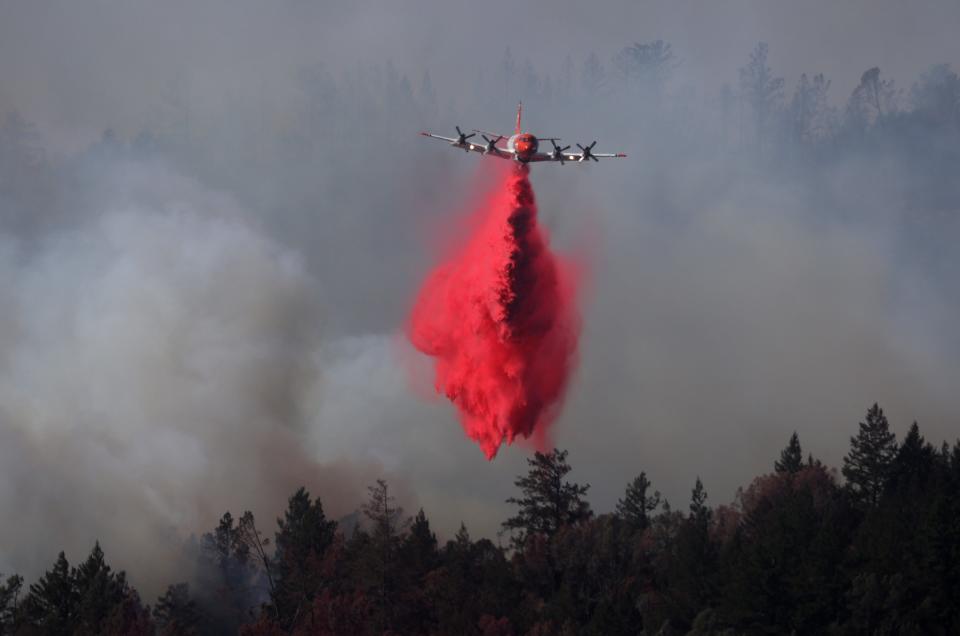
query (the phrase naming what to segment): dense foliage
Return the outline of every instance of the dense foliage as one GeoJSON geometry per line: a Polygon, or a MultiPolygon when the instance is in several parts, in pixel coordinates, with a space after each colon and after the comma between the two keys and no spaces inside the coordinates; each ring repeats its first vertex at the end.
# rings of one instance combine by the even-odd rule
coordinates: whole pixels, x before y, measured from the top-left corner
{"type": "Polygon", "coordinates": [[[642,473],[629,483],[614,513],[594,515],[586,499],[588,486],[568,481],[567,451],[538,452],[528,460],[530,472],[517,478],[516,514],[503,522],[511,548],[471,537],[465,526],[445,544],[440,544],[423,509],[409,519],[395,503],[385,480],[370,487],[362,521],[338,524],[327,519],[320,501],[301,488],[291,496],[270,543],[248,511],[236,524],[229,511],[202,541],[203,576],[193,582],[171,585],[150,610],[120,572],[111,571],[98,544],[82,564],[72,568],[63,553],[40,579],[25,590],[22,578],[12,575],[0,588],[0,633],[19,634],[480,634],[485,636],[573,634],[955,633],[960,624],[960,443],[935,447],[924,440],[916,423],[898,444],[881,409],[874,404],[861,425],[841,470],[847,481],[809,455],[804,461],[798,434],[793,434],[770,473],[756,477],[731,504],[710,508],[704,484],[697,477],[686,512],[672,509],[642,473]]]}

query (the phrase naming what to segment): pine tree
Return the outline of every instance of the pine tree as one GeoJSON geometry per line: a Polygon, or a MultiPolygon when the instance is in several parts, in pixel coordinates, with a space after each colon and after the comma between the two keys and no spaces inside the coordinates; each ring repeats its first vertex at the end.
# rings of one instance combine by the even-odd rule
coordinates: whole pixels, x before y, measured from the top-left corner
{"type": "Polygon", "coordinates": [[[414,519],[403,545],[403,559],[406,565],[420,576],[427,573],[438,565],[438,547],[436,535],[432,531],[422,507],[414,519]]]}
{"type": "Polygon", "coordinates": [[[781,452],[780,459],[776,461],[774,466],[777,473],[788,473],[793,474],[799,472],[803,467],[802,449],[799,440],[798,435],[795,431],[790,438],[787,446],[781,452]]]}
{"type": "Polygon", "coordinates": [[[527,475],[516,479],[515,485],[521,489],[523,497],[511,497],[505,501],[520,507],[518,513],[502,524],[505,531],[513,532],[513,542],[516,547],[522,547],[528,537],[534,535],[542,535],[548,538],[553,536],[560,528],[587,520],[592,514],[588,504],[583,498],[590,486],[563,481],[571,469],[566,460],[568,452],[555,449],[547,454],[536,452],[533,459],[526,459],[530,468],[527,475]]]}
{"type": "Polygon", "coordinates": [[[162,636],[192,636],[200,633],[201,618],[196,604],[190,596],[188,584],[184,583],[168,586],[165,593],[159,598],[153,613],[158,628],[158,634],[162,636]]]}
{"type": "Polygon", "coordinates": [[[240,565],[246,565],[249,557],[249,547],[241,540],[239,528],[235,527],[232,514],[228,510],[222,517],[213,533],[204,534],[202,541],[203,549],[213,558],[220,569],[224,571],[225,575],[229,575],[229,571],[240,565]]]}
{"type": "Polygon", "coordinates": [[[401,633],[434,633],[436,624],[436,609],[427,592],[428,582],[434,576],[441,564],[436,535],[431,530],[429,521],[421,507],[415,517],[406,535],[400,542],[396,568],[398,601],[395,605],[397,612],[395,630],[401,633]]]}
{"type": "Polygon", "coordinates": [[[196,582],[202,593],[200,600],[204,614],[208,620],[207,630],[222,633],[236,633],[245,620],[250,610],[260,602],[257,575],[250,557],[251,547],[246,543],[243,523],[237,524],[229,511],[222,516],[214,531],[204,534],[201,540],[201,565],[196,582]]]}
{"type": "Polygon", "coordinates": [[[275,611],[281,623],[286,626],[294,624],[300,613],[307,609],[323,584],[323,580],[317,566],[324,553],[333,541],[337,523],[327,520],[319,498],[313,502],[305,488],[301,487],[288,499],[288,507],[283,517],[277,520],[279,530],[276,534],[275,575],[273,601],[275,611]]]}
{"type": "Polygon", "coordinates": [[[13,575],[8,577],[5,583],[0,585],[0,634],[16,633],[17,629],[19,602],[19,597],[23,584],[23,578],[17,575],[13,575]]]}
{"type": "Polygon", "coordinates": [[[655,95],[661,91],[675,65],[675,56],[670,44],[660,40],[647,43],[636,42],[632,45],[624,47],[613,57],[612,64],[619,78],[629,90],[638,90],[642,93],[655,95]]]}
{"type": "Polygon", "coordinates": [[[494,617],[508,615],[515,607],[521,592],[513,569],[506,559],[502,550],[485,538],[473,542],[465,525],[462,523],[454,538],[446,543],[441,552],[443,564],[429,579],[427,587],[437,620],[437,629],[425,632],[440,634],[475,634],[488,632],[477,632],[478,623],[485,614],[494,617]]]}
{"type": "Polygon", "coordinates": [[[665,593],[667,604],[667,614],[674,628],[680,627],[685,633],[698,613],[708,606],[715,593],[715,568],[717,555],[709,533],[712,513],[706,503],[707,495],[701,479],[697,477],[691,496],[688,516],[680,521],[675,534],[667,549],[665,574],[670,583],[665,593]]]}
{"type": "Polygon", "coordinates": [[[38,581],[30,586],[30,593],[25,602],[26,610],[29,621],[46,633],[69,633],[76,622],[79,598],[74,582],[74,573],[71,569],[64,552],[61,551],[52,569],[43,574],[38,581]]]}
{"type": "Polygon", "coordinates": [[[377,633],[394,630],[395,625],[398,591],[403,587],[400,580],[402,574],[398,561],[398,552],[409,522],[403,518],[403,509],[395,504],[395,499],[389,492],[389,486],[385,480],[379,478],[375,485],[368,487],[369,497],[367,503],[363,505],[362,511],[373,526],[370,536],[370,542],[361,558],[361,577],[371,594],[374,605],[374,614],[373,619],[377,633]]]}
{"type": "Polygon", "coordinates": [[[648,527],[650,514],[660,506],[661,498],[659,491],[654,491],[651,497],[646,494],[651,485],[644,472],[641,472],[627,487],[624,498],[617,501],[616,514],[637,529],[642,530],[648,527]]]}
{"type": "MultiPolygon", "coordinates": [[[[152,620],[149,607],[143,604],[136,590],[128,587],[121,600],[112,608],[110,612],[100,623],[95,633],[99,636],[156,636],[156,625],[152,620]]],[[[80,634],[78,630],[75,634],[80,634]]]]}
{"type": "Polygon", "coordinates": [[[881,408],[876,403],[868,410],[865,422],[860,422],[858,435],[851,438],[851,451],[844,458],[842,473],[847,480],[849,488],[857,500],[868,507],[875,507],[878,503],[897,451],[895,434],[889,430],[889,424],[881,408]]]}
{"type": "Polygon", "coordinates": [[[258,564],[266,577],[271,596],[275,594],[276,588],[271,557],[267,553],[270,542],[257,527],[253,513],[248,510],[241,517],[238,523],[235,538],[234,551],[242,561],[252,567],[254,563],[258,564]]]}
{"type": "Polygon", "coordinates": [[[756,134],[757,149],[762,154],[767,133],[774,115],[780,106],[783,95],[784,78],[774,77],[772,69],[767,65],[768,53],[768,44],[760,42],[749,55],[748,63],[739,70],[741,94],[752,110],[756,134]]]}
{"type": "Polygon", "coordinates": [[[890,467],[888,484],[892,489],[901,493],[906,493],[913,490],[922,490],[934,469],[936,461],[936,455],[932,446],[926,443],[919,431],[918,423],[914,422],[900,446],[890,467]]]}
{"type": "Polygon", "coordinates": [[[895,87],[894,81],[882,78],[880,67],[874,67],[867,70],[862,74],[860,82],[849,98],[845,115],[847,128],[862,134],[869,128],[882,122],[884,118],[892,114],[896,110],[899,92],[895,87]]]}
{"type": "Polygon", "coordinates": [[[702,482],[699,476],[698,476],[691,494],[691,502],[689,507],[690,511],[690,518],[699,521],[708,521],[711,513],[709,507],[705,504],[708,497],[702,482]]]}
{"type": "Polygon", "coordinates": [[[73,575],[75,589],[79,600],[76,619],[75,634],[102,634],[104,624],[114,610],[122,605],[130,592],[123,572],[117,573],[112,572],[110,566],[106,564],[103,551],[97,541],[86,561],[77,567],[73,575]]]}

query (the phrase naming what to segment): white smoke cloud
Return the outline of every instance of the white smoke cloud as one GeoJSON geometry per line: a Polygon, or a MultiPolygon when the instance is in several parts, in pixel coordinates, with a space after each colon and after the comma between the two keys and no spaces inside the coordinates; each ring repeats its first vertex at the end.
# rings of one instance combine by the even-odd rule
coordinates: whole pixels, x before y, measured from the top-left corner
{"type": "Polygon", "coordinates": [[[113,563],[160,585],[185,576],[183,566],[172,558],[185,535],[211,528],[222,511],[252,508],[269,534],[277,508],[300,483],[313,487],[332,511],[343,513],[359,502],[366,479],[355,473],[338,486],[330,483],[352,467],[314,462],[301,444],[304,398],[319,380],[317,362],[322,316],[316,285],[296,255],[261,235],[231,200],[155,164],[118,165],[100,191],[99,211],[69,229],[45,235],[27,254],[11,236],[0,242],[0,404],[0,558],[0,569],[33,575],[51,562],[62,546],[73,561],[82,558],[98,538],[113,563]]]}

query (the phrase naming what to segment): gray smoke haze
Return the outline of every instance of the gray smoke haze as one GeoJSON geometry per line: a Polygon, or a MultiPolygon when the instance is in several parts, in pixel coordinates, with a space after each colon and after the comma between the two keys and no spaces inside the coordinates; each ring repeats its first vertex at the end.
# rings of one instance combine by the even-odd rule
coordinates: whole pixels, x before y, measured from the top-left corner
{"type": "Polygon", "coordinates": [[[100,211],[74,229],[52,230],[28,247],[6,240],[2,254],[4,322],[0,331],[0,465],[4,470],[0,506],[6,520],[0,539],[2,569],[35,572],[49,561],[49,546],[59,545],[75,556],[86,553],[95,535],[121,560],[158,584],[191,571],[176,558],[188,533],[212,527],[224,510],[256,509],[268,525],[277,505],[301,484],[322,485],[329,511],[341,515],[353,510],[367,483],[381,468],[333,460],[320,465],[302,447],[303,407],[319,379],[317,362],[322,314],[314,284],[298,257],[256,231],[235,202],[157,164],[106,164],[104,182],[98,184],[100,211]]]}
{"type": "MultiPolygon", "coordinates": [[[[0,103],[27,111],[74,143],[109,126],[137,132],[149,117],[162,120],[162,104],[180,90],[197,109],[207,109],[209,117],[295,98],[289,78],[304,64],[324,63],[335,72],[385,60],[419,71],[426,68],[445,89],[443,97],[458,101],[471,96],[479,71],[489,74],[509,45],[520,67],[525,60],[558,73],[567,54],[578,62],[594,50],[601,55],[635,41],[666,40],[675,46],[685,66],[678,83],[716,88],[735,77],[735,71],[757,40],[774,43],[772,63],[793,83],[801,72],[827,72],[841,85],[852,87],[864,69],[878,65],[893,77],[914,78],[930,64],[956,58],[957,6],[952,0],[927,0],[908,4],[887,0],[850,0],[841,4],[827,0],[731,0],[719,3],[702,0],[612,0],[598,5],[545,0],[488,2],[412,0],[401,2],[334,0],[323,2],[300,0],[264,3],[253,0],[175,0],[164,2],[95,0],[34,3],[6,0],[0,29],[0,103]]],[[[504,115],[517,95],[509,94],[504,115]]]]}
{"type": "Polygon", "coordinates": [[[866,407],[879,400],[900,433],[916,418],[929,440],[956,439],[960,341],[957,337],[960,216],[955,179],[926,158],[939,141],[910,132],[911,150],[821,148],[815,156],[777,163],[757,157],[744,104],[722,100],[758,40],[769,42],[772,71],[786,80],[785,107],[801,74],[826,73],[837,120],[864,70],[876,65],[903,90],[898,103],[910,108],[910,86],[935,63],[957,65],[957,3],[731,1],[578,2],[127,2],[0,2],[0,114],[18,111],[0,134],[0,526],[0,571],[35,575],[63,549],[78,560],[99,537],[110,560],[149,587],[184,578],[178,552],[189,535],[209,530],[224,511],[253,510],[268,534],[289,493],[304,483],[334,516],[354,511],[374,477],[389,474],[408,509],[420,504],[443,536],[464,521],[475,535],[494,536],[529,448],[507,448],[492,464],[463,436],[451,405],[432,396],[429,364],[406,344],[402,333],[413,296],[433,261],[445,229],[475,194],[483,160],[414,136],[421,128],[446,133],[455,125],[510,130],[517,97],[533,132],[631,154],[624,162],[533,168],[541,212],[557,246],[589,256],[581,363],[553,439],[569,451],[575,478],[592,483],[591,502],[597,510],[610,510],[628,480],[644,469],[675,506],[684,506],[695,477],[701,475],[714,504],[729,501],[738,486],[769,468],[794,429],[807,451],[837,466],[866,407]],[[669,77],[651,97],[617,78],[611,58],[626,45],[659,39],[670,41],[677,57],[669,77]],[[583,66],[593,52],[605,70],[593,88],[583,66]]]}

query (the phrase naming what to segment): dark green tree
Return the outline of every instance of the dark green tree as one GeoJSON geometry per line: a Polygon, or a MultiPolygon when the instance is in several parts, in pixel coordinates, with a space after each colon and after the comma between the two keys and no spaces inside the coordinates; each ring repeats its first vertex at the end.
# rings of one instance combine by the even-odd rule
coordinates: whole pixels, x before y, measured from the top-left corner
{"type": "Polygon", "coordinates": [[[690,496],[689,515],[680,521],[663,557],[662,581],[667,620],[674,629],[689,630],[696,616],[711,605],[716,593],[716,574],[717,552],[716,547],[711,540],[710,531],[712,511],[706,504],[707,495],[701,480],[698,476],[690,496]]]}
{"type": "Polygon", "coordinates": [[[437,581],[432,582],[429,588],[431,599],[437,610],[439,626],[441,633],[453,634],[458,633],[471,633],[478,617],[473,605],[469,601],[471,593],[471,578],[474,577],[473,544],[466,526],[462,523],[454,538],[447,543],[443,550],[443,558],[444,566],[437,581]]]}
{"type": "Polygon", "coordinates": [[[7,578],[6,582],[0,585],[0,634],[16,633],[19,620],[19,606],[20,594],[23,584],[23,578],[17,575],[12,575],[7,578]]]}
{"type": "MultiPolygon", "coordinates": [[[[635,635],[645,623],[637,601],[645,588],[649,589],[652,582],[645,566],[644,541],[636,540],[635,527],[616,516],[605,514],[584,523],[566,526],[550,541],[549,547],[558,582],[554,591],[543,598],[543,614],[559,625],[576,625],[576,633],[608,636],[635,635]]],[[[528,551],[524,556],[524,591],[529,594],[538,589],[537,580],[548,579],[552,573],[541,565],[544,560],[529,557],[535,556],[528,551]]]]}
{"type": "Polygon", "coordinates": [[[411,569],[419,577],[425,575],[435,568],[439,566],[439,556],[437,538],[433,532],[422,508],[421,508],[411,524],[410,529],[403,543],[401,556],[405,567],[411,569]]]}
{"type": "Polygon", "coordinates": [[[538,535],[550,538],[562,527],[588,520],[592,513],[584,497],[589,488],[589,484],[581,485],[563,480],[571,469],[566,460],[568,452],[555,449],[549,453],[536,452],[532,459],[527,459],[529,470],[527,475],[518,477],[514,484],[521,489],[522,497],[510,497],[506,502],[520,507],[517,513],[502,524],[504,530],[512,533],[513,544],[520,549],[529,537],[538,535]]]}
{"type": "Polygon", "coordinates": [[[231,512],[225,512],[213,532],[205,533],[201,539],[201,550],[200,569],[197,576],[199,594],[197,600],[206,618],[204,629],[207,633],[235,634],[259,601],[257,597],[258,576],[251,558],[251,548],[245,540],[243,524],[236,524],[231,512]]]}
{"type": "Polygon", "coordinates": [[[842,610],[847,583],[839,568],[848,551],[851,532],[855,526],[855,519],[831,472],[820,466],[804,466],[798,473],[781,472],[756,478],[750,486],[738,493],[738,508],[743,517],[723,555],[720,614],[740,630],[756,633],[825,633],[842,610]]]}
{"type": "Polygon", "coordinates": [[[77,567],[73,576],[75,589],[79,600],[78,604],[74,634],[103,634],[105,624],[115,610],[123,605],[130,592],[123,572],[114,573],[105,561],[103,552],[98,541],[86,560],[77,567]]]}
{"type": "Polygon", "coordinates": [[[690,513],[690,518],[700,524],[705,525],[709,523],[711,512],[706,503],[708,496],[699,475],[696,479],[695,485],[691,492],[690,513]]]}
{"type": "Polygon", "coordinates": [[[906,492],[908,496],[915,495],[923,495],[929,481],[933,476],[936,466],[936,453],[933,447],[926,442],[920,433],[918,424],[914,422],[898,449],[890,467],[887,483],[888,489],[901,494],[906,492]]]}
{"type": "Polygon", "coordinates": [[[202,540],[203,548],[216,562],[219,567],[226,571],[238,565],[245,565],[249,557],[249,550],[239,537],[239,532],[234,523],[234,519],[228,510],[221,518],[216,529],[211,533],[205,534],[202,540]]]}
{"type": "Polygon", "coordinates": [[[333,543],[337,522],[327,520],[319,498],[313,501],[305,488],[301,487],[288,499],[288,506],[283,517],[277,520],[279,530],[276,534],[275,543],[276,550],[275,557],[274,588],[272,602],[277,616],[281,624],[288,627],[298,622],[303,612],[307,612],[325,582],[319,566],[326,550],[333,543]]]}
{"type": "Polygon", "coordinates": [[[255,562],[260,567],[269,587],[272,596],[276,589],[273,569],[273,559],[268,555],[267,550],[270,542],[257,527],[254,515],[251,511],[245,511],[237,524],[235,552],[242,561],[252,566],[255,562]]]}
{"type": "Polygon", "coordinates": [[[201,633],[201,616],[196,604],[190,595],[188,584],[183,583],[168,586],[164,594],[159,598],[153,612],[159,636],[192,636],[201,633]]]}
{"type": "Polygon", "coordinates": [[[799,472],[804,466],[801,446],[799,440],[798,435],[795,431],[790,438],[787,446],[781,452],[780,459],[776,461],[774,466],[777,473],[786,473],[793,474],[799,472]]]}
{"type": "Polygon", "coordinates": [[[633,528],[642,530],[648,527],[651,514],[660,506],[661,498],[659,491],[654,491],[652,495],[647,494],[651,484],[643,471],[627,486],[624,498],[617,501],[616,514],[633,528]]]}
{"type": "Polygon", "coordinates": [[[889,430],[889,424],[881,408],[875,403],[868,411],[864,422],[860,422],[858,435],[851,438],[851,450],[844,458],[842,473],[847,480],[849,488],[857,501],[869,508],[875,507],[878,503],[897,451],[895,434],[889,430]]]}
{"type": "MultiPolygon", "coordinates": [[[[136,591],[128,585],[124,572],[114,572],[106,562],[101,547],[96,543],[87,559],[78,568],[71,568],[63,552],[59,553],[55,566],[30,587],[30,592],[22,605],[23,622],[42,633],[88,635],[131,633],[135,634],[152,632],[153,628],[147,609],[142,605],[136,591]]],[[[27,632],[34,633],[28,627],[27,632]]]]}
{"type": "Polygon", "coordinates": [[[394,496],[390,494],[389,486],[385,480],[379,478],[376,483],[368,488],[368,500],[362,507],[363,513],[372,526],[369,533],[369,542],[360,559],[358,572],[364,591],[368,594],[373,605],[372,625],[377,633],[394,630],[397,626],[401,608],[400,595],[405,586],[407,573],[400,567],[399,552],[405,538],[409,520],[404,518],[402,508],[396,505],[394,496]]]}
{"type": "Polygon", "coordinates": [[[436,536],[431,529],[424,511],[420,509],[399,546],[398,563],[398,574],[400,581],[398,588],[399,597],[397,623],[397,630],[404,634],[420,631],[435,631],[436,613],[425,591],[427,579],[440,567],[440,557],[436,536]]]}
{"type": "Polygon", "coordinates": [[[151,617],[149,607],[143,605],[138,593],[132,588],[128,588],[126,593],[118,604],[114,606],[110,613],[101,623],[95,633],[99,636],[154,636],[156,632],[156,627],[151,617]]]}
{"type": "Polygon", "coordinates": [[[477,627],[485,616],[498,619],[507,615],[516,608],[519,595],[519,584],[510,563],[506,559],[502,550],[486,539],[472,540],[465,526],[462,524],[454,539],[447,542],[441,551],[442,565],[426,581],[426,592],[436,613],[437,627],[433,633],[452,636],[463,634],[488,634],[477,627]]]}
{"type": "Polygon", "coordinates": [[[52,569],[44,573],[36,583],[30,585],[30,592],[25,602],[25,611],[29,622],[45,633],[59,634],[68,633],[77,622],[79,595],[74,584],[74,574],[64,554],[61,550],[52,569]]]}

